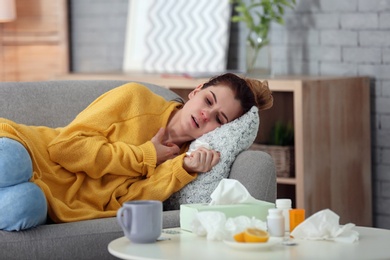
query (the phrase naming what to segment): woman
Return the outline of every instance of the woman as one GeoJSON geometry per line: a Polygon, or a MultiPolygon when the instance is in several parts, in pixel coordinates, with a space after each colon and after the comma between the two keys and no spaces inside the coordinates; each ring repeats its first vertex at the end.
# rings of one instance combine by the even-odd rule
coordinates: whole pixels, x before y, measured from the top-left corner
{"type": "Polygon", "coordinates": [[[140,84],[129,83],[105,93],[93,102],[68,125],[62,128],[52,128],[21,125],[6,119],[0,119],[0,230],[20,230],[29,228],[45,223],[47,214],[55,222],[67,222],[106,217],[113,217],[124,201],[140,199],[153,199],[163,201],[190,182],[195,179],[198,173],[206,172],[219,162],[219,151],[200,149],[188,156],[184,155],[191,141],[210,131],[239,117],[256,104],[260,110],[272,107],[273,99],[267,85],[255,80],[241,78],[233,74],[226,74],[216,77],[193,90],[189,95],[189,100],[184,105],[175,101],[167,101],[140,84]]]}

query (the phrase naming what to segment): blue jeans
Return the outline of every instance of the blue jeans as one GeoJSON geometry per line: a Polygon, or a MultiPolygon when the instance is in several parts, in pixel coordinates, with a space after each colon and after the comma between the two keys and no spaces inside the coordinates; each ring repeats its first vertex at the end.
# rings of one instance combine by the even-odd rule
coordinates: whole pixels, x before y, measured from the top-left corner
{"type": "Polygon", "coordinates": [[[32,162],[28,152],[23,145],[16,141],[8,138],[0,137],[0,230],[15,231],[31,228],[46,222],[47,210],[47,204],[45,196],[41,189],[35,184],[29,181],[32,176],[32,162]]]}

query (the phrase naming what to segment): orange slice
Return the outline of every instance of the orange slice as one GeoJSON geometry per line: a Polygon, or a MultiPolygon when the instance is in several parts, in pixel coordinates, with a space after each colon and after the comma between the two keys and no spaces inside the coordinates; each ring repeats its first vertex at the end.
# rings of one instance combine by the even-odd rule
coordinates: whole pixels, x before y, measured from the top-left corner
{"type": "Polygon", "coordinates": [[[253,228],[249,228],[244,231],[244,238],[245,242],[267,242],[269,238],[269,233],[266,231],[259,229],[253,228]]]}
{"type": "Polygon", "coordinates": [[[245,242],[244,233],[245,232],[241,232],[233,236],[233,237],[236,242],[245,242]]]}

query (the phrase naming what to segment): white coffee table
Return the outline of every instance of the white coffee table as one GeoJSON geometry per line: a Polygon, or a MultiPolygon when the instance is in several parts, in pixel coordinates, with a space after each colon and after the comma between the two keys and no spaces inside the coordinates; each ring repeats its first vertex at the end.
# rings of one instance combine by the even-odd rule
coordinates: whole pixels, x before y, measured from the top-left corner
{"type": "Polygon", "coordinates": [[[360,233],[359,242],[351,244],[333,242],[329,241],[321,241],[295,240],[298,244],[294,246],[286,246],[279,243],[267,249],[259,249],[245,250],[233,248],[221,241],[210,241],[203,237],[199,237],[190,232],[184,231],[179,228],[169,229],[164,229],[162,237],[170,239],[150,244],[134,244],[124,237],[119,238],[113,241],[108,245],[108,249],[111,254],[122,259],[140,259],[144,260],[179,259],[187,260],[190,259],[199,259],[203,260],[212,259],[236,260],[247,259],[338,259],[346,260],[353,259],[390,259],[390,230],[362,227],[353,228],[360,233]]]}

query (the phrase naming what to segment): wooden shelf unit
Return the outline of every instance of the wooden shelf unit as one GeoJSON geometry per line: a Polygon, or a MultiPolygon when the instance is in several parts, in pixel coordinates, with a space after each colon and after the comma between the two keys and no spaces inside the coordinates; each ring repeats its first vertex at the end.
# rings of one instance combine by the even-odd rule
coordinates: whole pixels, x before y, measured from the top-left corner
{"type": "Polygon", "coordinates": [[[25,0],[18,0],[16,3],[16,9],[17,17],[15,21],[4,23],[0,23],[0,81],[32,81],[47,80],[55,76],[64,74],[69,72],[68,27],[68,0],[37,0],[33,1],[25,0]]]}
{"type": "MultiPolygon", "coordinates": [[[[295,178],[278,178],[278,197],[291,197],[294,207],[306,209],[306,218],[319,210],[329,208],[339,215],[341,224],[352,222],[357,225],[372,226],[372,192],[370,124],[370,97],[369,78],[365,77],[279,77],[267,79],[275,99],[274,108],[260,113],[261,120],[259,133],[256,142],[266,142],[272,127],[275,122],[279,120],[292,122],[294,126],[295,168],[295,178]]],[[[59,79],[117,79],[146,82],[164,86],[173,90],[184,96],[191,90],[208,79],[141,74],[75,75],[63,76],[59,79]]]]}

